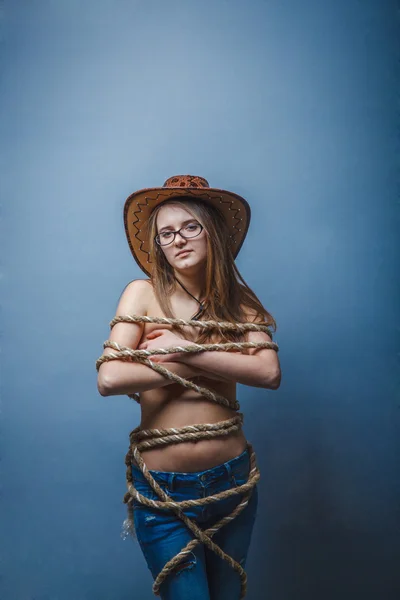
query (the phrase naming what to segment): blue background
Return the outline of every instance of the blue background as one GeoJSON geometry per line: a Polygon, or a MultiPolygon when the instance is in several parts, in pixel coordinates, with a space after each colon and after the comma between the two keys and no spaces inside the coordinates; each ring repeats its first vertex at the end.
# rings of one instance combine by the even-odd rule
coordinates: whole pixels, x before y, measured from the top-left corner
{"type": "Polygon", "coordinates": [[[102,350],[120,293],[130,280],[145,277],[131,257],[123,229],[122,214],[125,198],[136,189],[160,185],[171,175],[189,173],[206,177],[212,185],[242,194],[252,206],[251,229],[237,261],[241,273],[277,320],[283,383],[277,392],[239,386],[238,393],[245,419],[245,434],[255,447],[261,471],[260,508],[247,565],[249,600],[394,599],[398,564],[399,445],[396,436],[399,391],[398,244],[399,219],[396,172],[398,22],[394,2],[364,0],[316,1],[163,0],[7,1],[2,14],[2,226],[3,230],[1,422],[3,600],[151,600],[151,578],[138,545],[118,537],[125,514],[125,457],[129,433],[139,422],[139,406],[124,396],[102,398],[97,392],[95,362],[102,350]]]}

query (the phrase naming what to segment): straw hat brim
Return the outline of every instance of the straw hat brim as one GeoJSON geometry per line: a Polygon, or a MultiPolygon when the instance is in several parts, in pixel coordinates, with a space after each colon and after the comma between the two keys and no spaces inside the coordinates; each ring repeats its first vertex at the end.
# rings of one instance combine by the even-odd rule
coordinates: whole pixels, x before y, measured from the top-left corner
{"type": "Polygon", "coordinates": [[[175,197],[185,196],[203,200],[219,208],[226,220],[230,233],[232,254],[236,258],[247,234],[250,222],[251,214],[250,206],[245,199],[235,193],[215,188],[207,188],[159,187],[142,189],[130,195],[125,202],[124,209],[124,225],[127,238],[132,254],[138,265],[147,275],[151,277],[152,265],[150,258],[148,241],[143,234],[143,227],[153,209],[161,203],[175,197]]]}

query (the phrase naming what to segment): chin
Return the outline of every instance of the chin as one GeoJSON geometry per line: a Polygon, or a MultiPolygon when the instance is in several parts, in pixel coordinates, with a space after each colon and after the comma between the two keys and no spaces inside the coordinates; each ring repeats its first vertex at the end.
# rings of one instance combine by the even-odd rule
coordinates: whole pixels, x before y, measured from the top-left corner
{"type": "Polygon", "coordinates": [[[177,273],[182,273],[195,276],[197,277],[201,274],[202,274],[205,269],[205,263],[201,262],[198,263],[185,265],[176,266],[174,269],[177,273]]]}

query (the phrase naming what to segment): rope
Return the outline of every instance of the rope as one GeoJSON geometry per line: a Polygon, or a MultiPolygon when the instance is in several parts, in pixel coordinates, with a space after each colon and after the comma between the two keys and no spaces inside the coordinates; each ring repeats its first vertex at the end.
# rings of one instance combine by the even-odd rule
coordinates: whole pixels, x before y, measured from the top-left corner
{"type": "MultiPolygon", "coordinates": [[[[130,433],[130,446],[125,458],[127,490],[123,500],[128,506],[128,518],[124,523],[126,534],[134,535],[133,508],[134,500],[151,508],[172,511],[182,520],[195,536],[178,554],[167,562],[154,580],[153,593],[159,596],[161,584],[199,543],[203,543],[221,558],[227,561],[239,575],[241,583],[241,600],[246,596],[247,576],[242,566],[211,540],[214,534],[240,514],[248,505],[253,489],[260,479],[260,473],[256,463],[256,456],[251,444],[247,442],[250,459],[250,469],[248,481],[243,485],[201,499],[176,502],[159,486],[147,468],[140,453],[143,449],[191,441],[195,441],[230,435],[241,430],[243,422],[243,414],[239,412],[233,418],[210,424],[196,424],[178,428],[140,430],[140,425],[130,433]],[[207,505],[237,494],[243,497],[234,510],[207,530],[200,529],[197,524],[186,516],[183,511],[190,507],[207,505]],[[151,487],[160,499],[159,501],[149,499],[138,492],[134,486],[131,466],[134,459],[151,487]]],[[[245,348],[267,348],[279,351],[278,345],[273,342],[235,342],[216,344],[192,344],[184,347],[176,346],[165,349],[137,350],[120,345],[108,339],[102,346],[113,348],[116,352],[101,356],[96,362],[97,372],[102,363],[111,360],[119,360],[143,363],[163,375],[168,379],[197,392],[211,401],[238,411],[240,406],[238,401],[228,399],[175,374],[160,365],[149,360],[147,356],[180,352],[191,352],[241,350],[245,348]]],[[[262,331],[268,333],[272,340],[272,333],[268,327],[261,324],[187,320],[134,315],[116,316],[110,323],[111,330],[118,322],[133,323],[151,323],[175,325],[187,325],[207,329],[217,328],[227,331],[262,331]]],[[[140,403],[140,394],[128,396],[140,403]]]]}

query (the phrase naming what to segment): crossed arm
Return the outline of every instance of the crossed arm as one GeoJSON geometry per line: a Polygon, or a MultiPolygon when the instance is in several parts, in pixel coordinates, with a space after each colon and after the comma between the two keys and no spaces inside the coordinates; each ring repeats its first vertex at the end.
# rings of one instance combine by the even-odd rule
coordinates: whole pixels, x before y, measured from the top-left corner
{"type": "MultiPolygon", "coordinates": [[[[221,352],[209,351],[191,354],[184,354],[181,360],[184,364],[197,367],[202,369],[213,375],[220,376],[235,382],[250,386],[263,388],[278,389],[280,382],[281,376],[278,358],[275,351],[271,349],[262,349],[255,353],[248,355],[237,352],[221,352]]],[[[271,339],[267,334],[255,332],[251,332],[248,336],[248,341],[271,341],[271,339]]]]}
{"type": "MultiPolygon", "coordinates": [[[[281,373],[277,353],[271,349],[249,349],[249,356],[238,352],[226,352],[207,351],[199,353],[183,353],[152,356],[151,360],[162,364],[166,368],[181,377],[188,379],[201,376],[220,381],[231,381],[255,387],[277,389],[280,384],[281,373]]],[[[146,365],[118,360],[114,360],[101,364],[98,375],[98,391],[103,396],[138,393],[153,389],[170,385],[172,382],[146,365]]],[[[186,345],[190,343],[168,330],[162,329],[151,332],[139,347],[138,344],[143,332],[143,324],[117,323],[113,328],[109,338],[123,346],[143,349],[166,348],[178,345],[186,345]]],[[[147,282],[137,279],[129,284],[122,295],[116,313],[117,315],[132,314],[146,314],[144,305],[140,305],[139,298],[146,300],[147,282]]],[[[262,332],[248,332],[246,341],[272,341],[269,336],[262,332]]],[[[110,348],[106,348],[103,354],[109,354],[114,351],[110,348]]]]}

